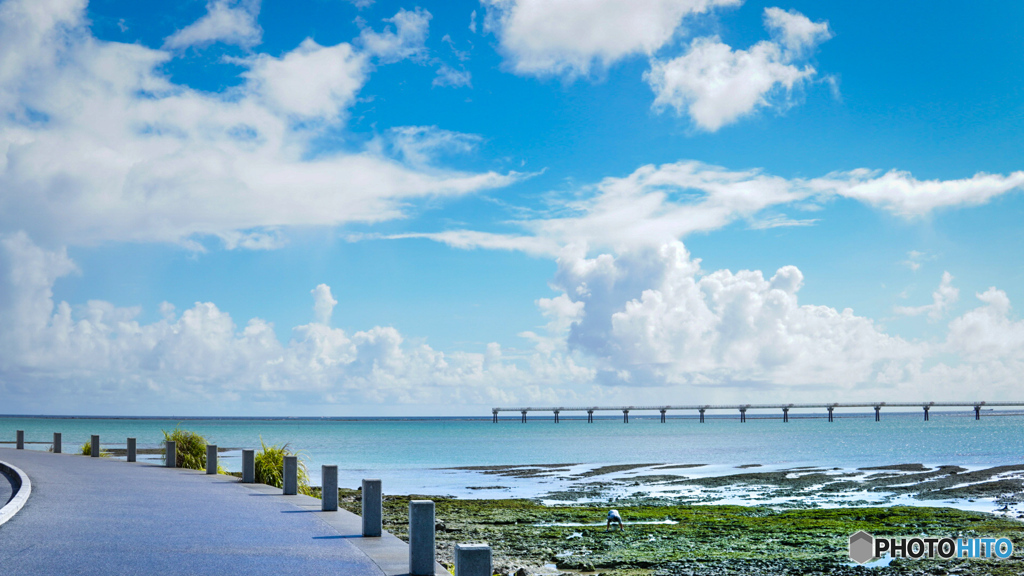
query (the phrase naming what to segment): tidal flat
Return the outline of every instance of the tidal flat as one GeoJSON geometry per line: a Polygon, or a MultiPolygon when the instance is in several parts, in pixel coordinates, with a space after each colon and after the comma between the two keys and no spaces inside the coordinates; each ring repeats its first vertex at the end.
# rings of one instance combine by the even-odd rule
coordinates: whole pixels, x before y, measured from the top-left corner
{"type": "MultiPolygon", "coordinates": [[[[893,560],[888,566],[869,568],[851,565],[848,555],[848,536],[862,529],[877,536],[986,537],[1009,537],[1017,551],[1024,550],[1024,523],[990,514],[945,508],[911,507],[865,507],[781,510],[758,506],[708,505],[646,505],[614,504],[627,524],[623,531],[606,531],[604,520],[610,505],[546,506],[532,499],[468,500],[422,495],[384,497],[384,529],[403,539],[407,538],[409,499],[432,499],[436,507],[436,538],[439,562],[451,569],[454,544],[480,541],[492,546],[494,571],[501,574],[562,574],[599,574],[611,576],[847,574],[852,575],[968,574],[1012,576],[1024,573],[1024,559],[1018,551],[1007,560],[893,560]]],[[[358,514],[361,506],[359,490],[340,490],[340,506],[358,514]]]]}
{"type": "MultiPolygon", "coordinates": [[[[1023,466],[1003,466],[971,471],[961,467],[899,464],[850,470],[807,467],[759,471],[760,465],[739,466],[727,476],[680,477],[703,466],[653,464],[593,467],[583,471],[574,464],[478,467],[478,471],[513,482],[521,478],[547,477],[573,481],[570,486],[533,498],[467,499],[433,495],[384,496],[384,529],[404,539],[407,535],[409,499],[432,499],[436,505],[437,560],[450,568],[455,543],[482,542],[492,546],[495,574],[600,574],[608,576],[672,576],[828,574],[849,575],[939,575],[943,574],[1024,575],[1024,515],[1015,509],[1020,502],[1023,466]],[[854,565],[848,557],[848,536],[860,530],[882,537],[1009,537],[1016,552],[1009,559],[887,559],[869,566],[854,565]],[[624,530],[606,530],[605,517],[611,508],[619,510],[626,525],[624,530]],[[665,491],[683,485],[698,488],[700,493],[665,491]],[[741,492],[747,495],[738,506],[734,501],[741,492]],[[1001,512],[993,510],[997,500],[1004,502],[1001,512]],[[984,504],[991,512],[969,509],[984,504]]],[[[339,506],[359,514],[361,510],[360,490],[340,489],[339,506]]],[[[479,493],[502,490],[502,485],[476,487],[479,493]]]]}

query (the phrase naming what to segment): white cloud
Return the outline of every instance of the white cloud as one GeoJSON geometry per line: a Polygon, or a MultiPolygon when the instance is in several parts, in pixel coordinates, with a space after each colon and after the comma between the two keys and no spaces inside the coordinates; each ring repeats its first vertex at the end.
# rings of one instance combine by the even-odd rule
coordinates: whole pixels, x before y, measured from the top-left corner
{"type": "Polygon", "coordinates": [[[208,12],[194,23],[182,29],[165,39],[164,47],[170,49],[181,49],[191,47],[200,47],[218,42],[250,48],[262,42],[262,29],[256,21],[260,10],[260,0],[209,0],[206,7],[208,12]]]}
{"type": "Polygon", "coordinates": [[[229,314],[210,302],[198,302],[178,315],[168,303],[160,308],[164,318],[149,324],[139,323],[140,308],[120,308],[108,302],[92,301],[77,307],[53,300],[53,283],[77,269],[63,250],[48,250],[35,245],[24,232],[0,236],[0,384],[6,407],[16,410],[45,398],[50,408],[62,402],[86,412],[100,406],[137,414],[139,406],[186,407],[194,412],[199,401],[206,411],[245,413],[258,403],[271,403],[292,412],[301,404],[312,404],[320,414],[331,403],[345,407],[354,403],[435,403],[441,396],[450,405],[522,402],[573,396],[574,387],[589,382],[594,372],[575,363],[573,358],[538,350],[507,359],[497,344],[488,345],[486,353],[440,352],[425,344],[410,342],[394,328],[380,326],[352,333],[327,326],[336,301],[324,283],[312,290],[316,322],[293,328],[291,341],[281,344],[269,323],[255,317],[240,328],[229,314]]]}
{"type": "Polygon", "coordinates": [[[244,85],[218,96],[174,84],[159,70],[172,54],[140,45],[101,41],[93,37],[84,18],[84,2],[8,0],[0,11],[0,188],[0,232],[27,231],[34,239],[53,245],[79,245],[110,241],[174,242],[193,247],[205,237],[220,237],[228,247],[271,248],[282,244],[284,227],[380,221],[401,216],[410,198],[466,194],[516,181],[516,174],[468,173],[435,167],[414,168],[371,150],[335,153],[315,147],[323,126],[338,127],[369,75],[367,55],[347,43],[323,47],[310,40],[278,57],[258,55],[236,61],[248,68],[244,85]]]}
{"type": "Polygon", "coordinates": [[[861,201],[905,217],[917,217],[939,208],[967,205],[981,205],[999,195],[1024,187],[1024,170],[1005,175],[979,173],[970,178],[950,180],[917,180],[909,172],[893,170],[879,176],[878,172],[862,169],[829,175],[826,179],[832,180],[838,194],[861,201]]]}
{"type": "Polygon", "coordinates": [[[636,385],[757,383],[774,386],[828,385],[844,388],[884,385],[895,376],[911,374],[923,351],[922,347],[880,332],[870,319],[824,306],[801,305],[796,298],[804,277],[795,266],[782,267],[768,280],[758,271],[703,273],[680,243],[669,243],[662,247],[593,258],[566,256],[560,259],[555,284],[572,302],[583,303],[582,318],[571,326],[569,344],[598,358],[602,377],[608,382],[636,385]]]}
{"type": "Polygon", "coordinates": [[[765,25],[778,36],[777,41],[761,41],[747,50],[735,50],[714,36],[694,39],[685,54],[672,59],[651,59],[651,70],[643,75],[656,95],[653,105],[655,111],[671,107],[678,114],[687,114],[699,128],[712,132],[760,108],[770,106],[770,95],[780,92],[787,94],[817,72],[809,65],[801,67],[795,63],[820,42],[831,37],[826,23],[813,23],[800,14],[769,8],[765,12],[765,25]]]}
{"type": "Polygon", "coordinates": [[[314,297],[314,304],[315,318],[317,323],[325,325],[329,325],[333,310],[338,301],[333,298],[330,287],[325,284],[320,284],[310,292],[314,297]]]}
{"type": "Polygon", "coordinates": [[[381,146],[387,148],[395,156],[414,166],[426,166],[434,163],[440,154],[464,154],[475,150],[482,140],[481,136],[444,130],[434,126],[405,126],[389,129],[382,139],[381,146]]]}
{"type": "Polygon", "coordinates": [[[740,5],[741,0],[634,0],[627,2],[619,0],[485,0],[488,9],[484,26],[498,36],[501,48],[510,60],[513,70],[518,73],[538,76],[565,75],[570,77],[589,74],[595,65],[607,67],[624,58],[635,55],[652,55],[671,40],[686,16],[705,13],[715,8],[740,5]]]}
{"type": "Polygon", "coordinates": [[[272,109],[284,114],[302,119],[319,119],[332,120],[351,105],[366,79],[367,69],[366,56],[355,51],[351,45],[344,43],[329,47],[321,46],[311,39],[306,39],[294,50],[278,58],[266,55],[255,56],[249,63],[250,69],[244,74],[250,81],[250,89],[255,93],[272,109]]]}
{"type": "Polygon", "coordinates": [[[382,32],[378,33],[368,28],[363,29],[358,39],[359,43],[367,54],[374,56],[382,63],[391,63],[406,59],[422,58],[426,51],[425,42],[429,32],[429,22],[432,16],[428,11],[417,8],[412,11],[400,9],[394,17],[384,20],[394,25],[394,30],[389,26],[382,32]]]}
{"type": "Polygon", "coordinates": [[[741,219],[748,219],[754,229],[782,225],[811,225],[815,219],[797,219],[779,215],[761,216],[764,210],[788,206],[795,210],[815,209],[832,198],[843,197],[859,200],[909,219],[939,208],[960,205],[975,205],[1024,185],[1024,171],[1005,176],[980,174],[970,179],[922,182],[903,172],[880,173],[866,169],[832,173],[820,178],[781,178],[756,169],[737,171],[689,160],[657,166],[645,165],[626,177],[609,177],[596,184],[580,187],[564,197],[554,199],[549,213],[515,222],[525,231],[521,234],[501,234],[462,230],[392,236],[431,238],[459,248],[484,247],[558,256],[565,247],[576,245],[619,252],[645,246],[658,246],[696,232],[715,231],[741,219]]]}
{"type": "Polygon", "coordinates": [[[1011,307],[1009,299],[1004,291],[991,287],[983,293],[975,294],[984,305],[968,312],[950,323],[946,344],[947,352],[956,354],[969,361],[985,363],[997,362],[1006,365],[1024,367],[1024,321],[1010,319],[1011,307]]]}
{"type": "Polygon", "coordinates": [[[794,10],[787,11],[774,7],[769,7],[764,10],[765,27],[772,32],[790,60],[805,57],[807,52],[833,36],[827,22],[813,22],[805,16],[794,10]]]}
{"type": "Polygon", "coordinates": [[[446,64],[442,63],[438,69],[432,85],[443,87],[472,87],[472,79],[470,71],[456,69],[446,64]]]}
{"type": "Polygon", "coordinates": [[[933,303],[931,304],[914,307],[907,307],[897,306],[894,310],[897,314],[911,316],[915,316],[927,313],[930,320],[936,321],[942,318],[947,310],[959,299],[959,290],[952,286],[953,277],[947,270],[943,275],[939,286],[932,295],[933,303]]]}

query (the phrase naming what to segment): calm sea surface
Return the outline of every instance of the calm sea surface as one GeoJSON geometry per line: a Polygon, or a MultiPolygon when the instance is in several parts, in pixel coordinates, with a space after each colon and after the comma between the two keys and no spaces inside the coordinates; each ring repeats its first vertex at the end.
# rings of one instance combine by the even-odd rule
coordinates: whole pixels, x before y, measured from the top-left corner
{"type": "MultiPolygon", "coordinates": [[[[320,464],[339,464],[340,484],[355,487],[363,477],[382,477],[395,493],[463,493],[467,482],[498,481],[480,474],[441,469],[464,466],[570,463],[580,464],[697,463],[716,465],[760,464],[764,465],[854,467],[910,462],[980,466],[1024,463],[1024,415],[985,414],[976,422],[971,412],[936,413],[925,423],[921,414],[883,414],[882,422],[875,422],[871,414],[839,418],[831,424],[824,418],[759,419],[711,418],[703,425],[695,419],[677,418],[661,424],[657,416],[632,415],[627,425],[619,419],[600,419],[593,423],[564,417],[555,425],[549,416],[534,415],[525,426],[515,418],[494,424],[488,419],[265,420],[215,419],[191,420],[0,417],[0,441],[13,442],[16,430],[25,430],[30,449],[47,450],[54,432],[62,432],[64,452],[75,452],[96,433],[106,447],[123,447],[127,437],[137,437],[139,448],[159,448],[163,437],[161,431],[180,427],[198,432],[217,445],[237,449],[287,443],[304,456],[315,484],[319,479],[320,464]]],[[[230,470],[240,470],[240,451],[223,454],[223,464],[230,470]]],[[[539,487],[524,486],[512,495],[526,494],[539,487]]]]}

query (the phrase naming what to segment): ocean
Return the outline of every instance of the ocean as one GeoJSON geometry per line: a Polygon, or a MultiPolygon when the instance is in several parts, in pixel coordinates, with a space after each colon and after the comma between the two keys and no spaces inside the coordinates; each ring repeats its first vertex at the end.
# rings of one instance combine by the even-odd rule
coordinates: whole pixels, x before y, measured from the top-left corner
{"type": "MultiPolygon", "coordinates": [[[[162,447],[163,431],[177,426],[203,434],[211,444],[235,449],[221,456],[222,465],[232,471],[240,470],[240,449],[287,443],[304,458],[314,485],[318,484],[321,464],[338,464],[340,486],[355,488],[362,478],[382,478],[386,492],[397,494],[427,494],[479,497],[531,497],[558,488],[558,479],[550,476],[496,477],[483,470],[452,470],[458,467],[546,464],[572,464],[572,470],[624,464],[705,464],[698,473],[711,474],[755,463],[767,469],[807,467],[850,468],[919,462],[929,466],[951,464],[973,468],[1024,463],[1024,413],[985,411],[978,422],[971,412],[934,412],[926,423],[921,413],[882,413],[882,421],[874,422],[873,413],[838,414],[835,422],[810,414],[794,414],[786,424],[776,415],[750,415],[743,424],[735,417],[710,417],[703,425],[694,418],[671,417],[663,424],[657,415],[631,414],[628,425],[619,418],[599,418],[593,423],[563,415],[557,425],[548,414],[533,414],[525,425],[516,417],[493,424],[489,418],[361,419],[161,419],[0,416],[0,441],[13,443],[16,430],[25,430],[29,449],[47,450],[54,432],[62,432],[63,452],[77,452],[92,434],[100,434],[103,446],[124,447],[126,437],[137,437],[139,449],[162,447]],[[479,489],[487,484],[501,484],[500,495],[479,489]]],[[[163,457],[140,455],[140,459],[159,460],[163,457]]]]}

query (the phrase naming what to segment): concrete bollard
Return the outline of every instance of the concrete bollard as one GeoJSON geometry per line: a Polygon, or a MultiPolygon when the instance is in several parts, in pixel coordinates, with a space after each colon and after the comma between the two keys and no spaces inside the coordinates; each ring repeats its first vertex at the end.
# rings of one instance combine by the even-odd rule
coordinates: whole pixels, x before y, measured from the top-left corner
{"type": "Polygon", "coordinates": [[[174,468],[176,467],[176,441],[165,441],[165,467],[174,468]]]}
{"type": "Polygon", "coordinates": [[[322,511],[338,511],[338,467],[335,465],[322,465],[322,471],[321,475],[322,481],[322,511]]]}
{"type": "Polygon", "coordinates": [[[429,500],[412,500],[409,504],[409,527],[408,531],[409,545],[409,573],[413,576],[433,576],[435,564],[435,511],[434,502],[429,500]]]}
{"type": "Polygon", "coordinates": [[[255,460],[254,455],[255,453],[253,449],[242,449],[242,483],[255,483],[255,460]]]}
{"type": "Polygon", "coordinates": [[[492,557],[491,548],[485,544],[456,544],[454,558],[454,576],[492,576],[492,557]]]}
{"type": "Polygon", "coordinates": [[[136,438],[127,438],[127,462],[137,462],[137,443],[136,438]]]}
{"type": "Polygon", "coordinates": [[[368,537],[380,537],[382,534],[382,484],[380,479],[363,479],[361,486],[362,510],[362,535],[368,537]]]}
{"type": "Polygon", "coordinates": [[[213,445],[207,444],[206,451],[206,474],[211,475],[217,474],[218,460],[217,462],[218,457],[217,446],[213,445]]]}
{"type": "Polygon", "coordinates": [[[62,453],[62,433],[56,432],[53,435],[53,453],[62,453]]]}
{"type": "Polygon", "coordinates": [[[16,449],[20,450],[24,450],[24,430],[16,430],[16,449]]]}
{"type": "Polygon", "coordinates": [[[91,442],[90,451],[91,457],[99,457],[101,452],[100,445],[100,435],[91,435],[91,442]]]}
{"type": "Polygon", "coordinates": [[[283,495],[296,495],[298,483],[297,478],[297,471],[298,467],[297,456],[285,456],[283,464],[283,495]]]}

